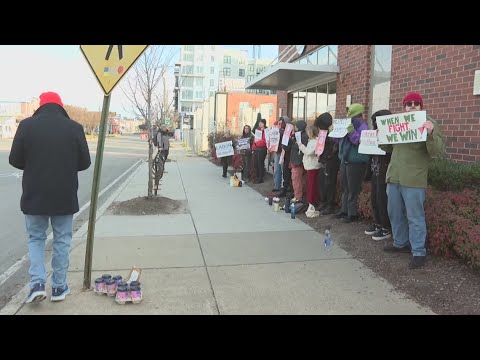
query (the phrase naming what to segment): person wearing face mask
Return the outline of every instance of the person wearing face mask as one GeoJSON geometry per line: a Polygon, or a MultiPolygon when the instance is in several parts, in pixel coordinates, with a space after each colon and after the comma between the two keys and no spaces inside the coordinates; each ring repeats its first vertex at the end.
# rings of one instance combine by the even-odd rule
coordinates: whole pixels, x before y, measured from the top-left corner
{"type": "MultiPolygon", "coordinates": [[[[410,270],[424,266],[426,255],[425,243],[427,234],[426,227],[424,205],[426,193],[429,162],[433,156],[437,156],[445,153],[445,143],[438,123],[434,120],[427,116],[427,120],[422,126],[427,132],[427,138],[425,142],[407,143],[380,145],[380,148],[393,154],[386,175],[388,203],[387,208],[392,227],[393,243],[383,249],[388,252],[411,252],[413,256],[409,265],[410,270]]],[[[403,100],[404,112],[411,112],[423,110],[424,106],[423,100],[420,94],[413,92],[406,94],[403,100]]]]}

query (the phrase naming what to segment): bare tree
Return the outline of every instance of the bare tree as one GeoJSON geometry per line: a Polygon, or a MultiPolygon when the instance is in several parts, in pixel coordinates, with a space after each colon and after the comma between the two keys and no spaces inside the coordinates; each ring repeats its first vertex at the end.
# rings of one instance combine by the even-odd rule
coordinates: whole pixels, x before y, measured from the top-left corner
{"type": "MultiPolygon", "coordinates": [[[[153,132],[152,123],[159,118],[159,112],[161,108],[159,103],[157,94],[161,93],[161,89],[163,85],[162,80],[177,50],[165,45],[152,45],[145,51],[135,64],[130,72],[126,82],[121,88],[131,105],[131,112],[145,119],[145,123],[148,128],[149,139],[148,144],[148,159],[149,169],[152,169],[153,153],[153,145],[152,140],[153,132]]],[[[152,172],[148,170],[148,198],[153,197],[153,181],[152,172]]]]}

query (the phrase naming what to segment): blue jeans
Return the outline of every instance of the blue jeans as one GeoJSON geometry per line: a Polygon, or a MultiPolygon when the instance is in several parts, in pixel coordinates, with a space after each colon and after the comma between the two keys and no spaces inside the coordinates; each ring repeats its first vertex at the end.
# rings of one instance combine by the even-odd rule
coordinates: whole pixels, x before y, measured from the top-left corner
{"type": "Polygon", "coordinates": [[[30,287],[38,283],[46,284],[47,275],[44,262],[45,254],[45,245],[47,237],[46,233],[49,219],[51,223],[53,231],[53,252],[51,265],[53,270],[52,281],[52,287],[57,288],[67,286],[67,273],[69,265],[69,253],[72,236],[73,215],[54,216],[32,215],[25,215],[26,224],[26,228],[28,236],[28,247],[30,263],[29,273],[31,277],[30,287]]]}
{"type": "Polygon", "coordinates": [[[274,188],[279,190],[282,186],[282,178],[283,174],[282,173],[282,167],[279,163],[280,158],[281,154],[278,154],[276,151],[273,155],[274,161],[274,188]]]}
{"type": "Polygon", "coordinates": [[[424,203],[427,191],[423,188],[413,188],[391,183],[387,184],[388,208],[388,213],[391,223],[394,242],[394,246],[401,248],[407,246],[410,241],[413,256],[426,256],[426,250],[425,246],[426,238],[426,227],[424,207],[424,203]]]}

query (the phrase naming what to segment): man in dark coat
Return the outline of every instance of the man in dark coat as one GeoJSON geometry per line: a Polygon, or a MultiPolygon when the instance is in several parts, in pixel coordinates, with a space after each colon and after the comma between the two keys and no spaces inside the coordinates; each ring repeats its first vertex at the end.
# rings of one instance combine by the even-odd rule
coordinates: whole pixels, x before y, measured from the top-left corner
{"type": "Polygon", "coordinates": [[[29,273],[31,277],[30,286],[31,290],[26,302],[37,302],[46,299],[45,285],[47,276],[44,263],[44,254],[49,218],[53,229],[52,282],[52,301],[62,301],[70,291],[67,284],[67,273],[69,265],[69,253],[72,236],[73,214],[79,211],[77,192],[78,188],[78,172],[87,169],[91,163],[90,154],[82,126],[68,117],[59,95],[53,92],[47,92],[40,95],[40,106],[31,117],[21,121],[13,141],[9,159],[11,165],[23,171],[21,209],[25,215],[28,238],[28,248],[30,263],[29,273]]]}

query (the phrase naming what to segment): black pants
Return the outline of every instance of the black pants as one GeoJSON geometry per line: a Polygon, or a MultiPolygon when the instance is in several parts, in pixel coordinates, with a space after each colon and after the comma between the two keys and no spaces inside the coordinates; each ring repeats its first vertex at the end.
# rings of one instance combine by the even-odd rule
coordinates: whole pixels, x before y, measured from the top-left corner
{"type": "Polygon", "coordinates": [[[390,221],[388,216],[387,203],[387,197],[386,190],[387,184],[380,182],[378,176],[372,174],[371,185],[371,203],[372,209],[374,216],[375,223],[385,229],[391,229],[390,221]]]}
{"type": "Polygon", "coordinates": [[[167,160],[169,152],[168,148],[167,150],[162,150],[162,153],[165,159],[166,160],[167,160]]]}
{"type": "Polygon", "coordinates": [[[327,163],[325,167],[320,168],[319,180],[320,192],[320,206],[325,206],[331,209],[335,209],[336,197],[336,193],[337,179],[339,167],[340,163],[338,159],[327,163]]]}
{"type": "Polygon", "coordinates": [[[289,159],[288,161],[284,161],[283,165],[282,163],[283,169],[283,188],[284,188],[286,192],[292,191],[292,175],[291,168],[289,168],[289,159]]]}
{"type": "Polygon", "coordinates": [[[256,149],[254,154],[254,158],[256,173],[256,177],[257,181],[262,180],[263,180],[265,169],[265,160],[267,152],[266,146],[265,148],[258,148],[256,149]]]}
{"type": "Polygon", "coordinates": [[[221,158],[221,161],[223,169],[223,175],[225,176],[227,175],[227,171],[229,163],[231,162],[232,156],[226,156],[221,158]]]}
{"type": "Polygon", "coordinates": [[[342,187],[342,206],[341,211],[349,216],[358,216],[357,203],[358,205],[358,196],[362,190],[362,184],[368,164],[366,163],[346,163],[342,161],[340,168],[342,187]]]}
{"type": "Polygon", "coordinates": [[[242,156],[242,161],[243,169],[242,176],[242,180],[249,180],[250,178],[250,167],[251,155],[251,151],[249,150],[247,150],[247,154],[243,155],[242,156]]]}

